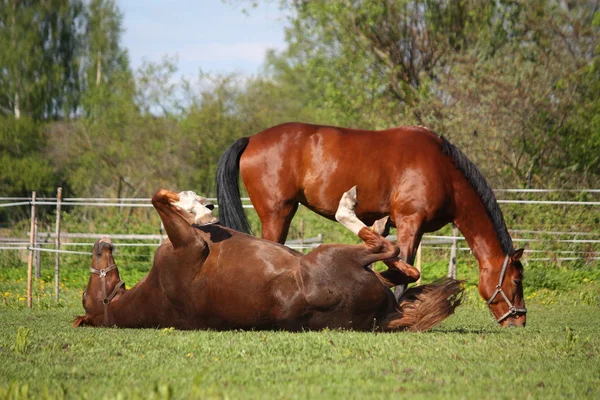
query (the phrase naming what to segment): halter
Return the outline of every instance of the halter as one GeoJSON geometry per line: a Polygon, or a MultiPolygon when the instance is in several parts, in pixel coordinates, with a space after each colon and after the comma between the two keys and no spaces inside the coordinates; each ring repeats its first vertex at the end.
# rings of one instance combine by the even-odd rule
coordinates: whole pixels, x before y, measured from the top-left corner
{"type": "MultiPolygon", "coordinates": [[[[490,306],[492,302],[498,294],[501,294],[504,299],[509,306],[509,310],[504,314],[500,317],[496,319],[496,322],[501,323],[505,319],[512,315],[521,314],[527,314],[527,308],[518,308],[513,305],[505,293],[502,288],[503,281],[505,276],[508,264],[509,258],[507,254],[503,262],[502,269],[500,275],[499,282],[493,294],[487,302],[487,304],[491,312],[491,308],[490,306]]],[[[494,316],[492,311],[492,316],[494,316]]]]}
{"type": "Polygon", "coordinates": [[[116,295],[119,289],[125,284],[123,280],[120,280],[119,282],[113,290],[110,295],[106,296],[106,276],[108,272],[117,268],[116,264],[112,264],[104,269],[96,269],[91,266],[90,271],[94,274],[99,275],[102,280],[102,290],[104,309],[104,324],[107,325],[108,323],[108,305],[116,295]]]}

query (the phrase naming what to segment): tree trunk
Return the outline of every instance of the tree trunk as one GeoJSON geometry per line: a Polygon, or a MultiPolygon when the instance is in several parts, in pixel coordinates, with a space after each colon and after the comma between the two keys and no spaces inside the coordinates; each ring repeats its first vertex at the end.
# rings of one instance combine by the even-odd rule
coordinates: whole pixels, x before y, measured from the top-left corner
{"type": "MultiPolygon", "coordinates": [[[[18,76],[17,76],[15,80],[16,85],[15,89],[14,104],[13,111],[14,109],[14,114],[16,119],[20,119],[21,112],[20,107],[20,100],[19,91],[20,81],[18,76]]],[[[13,8],[11,33],[12,39],[12,45],[13,51],[16,51],[16,35],[15,31],[16,27],[16,5],[17,1],[14,0],[12,4],[13,8]]],[[[14,71],[18,74],[18,67],[16,67],[14,71]]]]}
{"type": "Polygon", "coordinates": [[[21,114],[20,109],[20,101],[18,91],[16,94],[15,92],[14,107],[14,114],[16,119],[19,119],[21,114]]]}
{"type": "Polygon", "coordinates": [[[98,51],[97,60],[97,69],[96,82],[96,86],[99,86],[101,81],[101,64],[102,54],[100,50],[98,51]]]}

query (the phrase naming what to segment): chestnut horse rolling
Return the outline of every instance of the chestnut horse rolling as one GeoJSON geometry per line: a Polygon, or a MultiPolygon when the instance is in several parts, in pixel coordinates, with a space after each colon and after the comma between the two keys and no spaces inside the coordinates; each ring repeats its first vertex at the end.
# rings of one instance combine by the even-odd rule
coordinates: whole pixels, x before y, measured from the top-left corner
{"type": "Polygon", "coordinates": [[[152,203],[158,212],[169,238],[156,250],[153,267],[145,278],[129,290],[125,289],[112,255],[112,244],[109,238],[98,239],[93,248],[91,275],[82,301],[87,315],[76,318],[73,326],[172,327],[183,329],[278,329],[296,331],[307,329],[339,328],[368,331],[421,330],[428,329],[451,314],[462,299],[462,284],[452,279],[408,290],[398,302],[376,274],[366,267],[371,263],[398,255],[398,248],[379,234],[385,227],[387,218],[376,222],[372,228],[367,227],[355,216],[356,189],[345,193],[337,211],[338,220],[358,235],[365,243],[358,245],[323,245],[305,255],[273,242],[253,237],[219,225],[210,212],[211,207],[205,200],[191,192],[175,193],[161,188],[152,198],[152,203]]]}
{"type": "Polygon", "coordinates": [[[284,244],[290,223],[300,203],[317,213],[334,220],[338,200],[348,187],[357,186],[362,196],[355,214],[368,225],[388,214],[397,230],[397,244],[401,250],[398,258],[385,261],[389,269],[380,275],[391,285],[403,285],[417,280],[420,274],[412,265],[422,235],[439,229],[453,221],[466,239],[479,263],[479,292],[487,302],[496,320],[504,326],[525,326],[526,310],[523,299],[521,258],[523,249],[515,250],[493,192],[475,165],[456,147],[424,127],[402,127],[381,131],[368,131],[295,123],[289,123],[270,128],[253,136],[239,139],[221,156],[217,171],[217,185],[220,222],[224,225],[242,231],[249,232],[240,198],[238,180],[239,172],[262,225],[262,238],[284,244]]]}

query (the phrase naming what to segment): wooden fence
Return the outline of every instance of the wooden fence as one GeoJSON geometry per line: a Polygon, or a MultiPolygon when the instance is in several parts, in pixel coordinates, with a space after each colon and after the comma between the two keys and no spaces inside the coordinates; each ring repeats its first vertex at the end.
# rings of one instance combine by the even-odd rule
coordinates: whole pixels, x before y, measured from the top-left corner
{"type": "MultiPolygon", "coordinates": [[[[40,252],[51,252],[55,254],[54,265],[55,301],[59,301],[60,254],[91,254],[91,252],[60,249],[63,245],[72,246],[90,246],[90,243],[63,243],[63,240],[80,239],[96,239],[105,235],[118,240],[141,240],[149,243],[120,243],[115,246],[158,246],[165,237],[161,234],[129,234],[69,233],[61,232],[61,211],[63,206],[128,207],[151,207],[150,198],[127,198],[118,200],[106,198],[62,198],[62,189],[58,188],[56,198],[37,198],[33,191],[31,197],[14,198],[0,197],[0,207],[31,205],[31,217],[29,239],[0,238],[0,250],[28,250],[27,287],[27,303],[30,308],[33,300],[31,290],[34,271],[37,279],[40,275],[40,252]],[[56,206],[55,232],[38,233],[38,224],[36,215],[38,206],[56,206]],[[53,243],[53,249],[43,247],[53,243]]],[[[422,246],[429,246],[433,248],[450,245],[450,254],[448,268],[448,276],[456,278],[456,265],[457,251],[470,251],[469,247],[459,247],[458,242],[464,240],[455,227],[452,236],[425,235],[417,251],[415,266],[421,271],[422,255],[422,246]]],[[[570,232],[523,230],[515,230],[511,233],[537,233],[545,235],[573,235],[574,239],[555,239],[555,243],[585,243],[592,246],[600,245],[600,233],[588,232],[570,232]]],[[[595,249],[587,252],[567,251],[556,251],[562,257],[527,258],[531,261],[543,261],[547,260],[568,261],[585,258],[587,260],[600,260],[599,251],[595,249]]],[[[570,205],[600,206],[600,201],[513,200],[498,200],[498,203],[570,205]]],[[[292,240],[286,242],[287,246],[298,249],[309,249],[319,246],[324,240],[320,233],[317,237],[292,240]]],[[[561,191],[549,189],[497,189],[497,193],[507,192],[546,193],[561,191]]],[[[577,192],[600,193],[600,189],[587,189],[583,190],[561,190],[565,192],[577,192]]],[[[534,239],[512,238],[516,242],[540,242],[544,239],[534,239]]],[[[525,250],[529,253],[543,252],[540,250],[525,250]]],[[[252,208],[252,204],[244,204],[244,208],[252,208]]],[[[389,236],[388,239],[395,241],[395,236],[389,236]]],[[[249,198],[243,198],[247,203],[249,198]]]]}

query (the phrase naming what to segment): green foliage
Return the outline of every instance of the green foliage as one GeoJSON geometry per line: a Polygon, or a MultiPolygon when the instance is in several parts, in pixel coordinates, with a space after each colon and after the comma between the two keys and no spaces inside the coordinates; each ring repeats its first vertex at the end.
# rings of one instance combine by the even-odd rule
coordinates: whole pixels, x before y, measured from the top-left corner
{"type": "Polygon", "coordinates": [[[2,153],[5,194],[49,190],[60,181],[66,195],[127,197],[152,194],[158,187],[189,188],[214,196],[214,169],[221,152],[238,137],[251,135],[273,125],[294,120],[374,129],[413,123],[424,124],[447,136],[478,164],[493,186],[591,186],[598,183],[598,89],[598,14],[586,1],[564,7],[552,1],[512,2],[413,0],[318,2],[283,1],[280,5],[290,11],[286,51],[266,55],[264,75],[251,78],[200,74],[197,83],[174,80],[178,61],[167,58],[156,64],[148,63],[134,73],[130,70],[126,50],[121,47],[122,15],[113,0],[75,1],[58,0],[41,3],[14,2],[3,8],[0,42],[7,68],[0,78],[3,113],[15,117],[15,95],[21,100],[21,116],[30,114],[34,121],[62,118],[50,124],[27,122],[29,129],[15,129],[9,118],[4,121],[2,143],[39,143],[11,159],[2,153]],[[37,23],[42,29],[28,29],[37,23]]]}
{"type": "MultiPolygon", "coordinates": [[[[29,197],[35,190],[37,197],[52,196],[60,182],[61,176],[55,169],[47,158],[41,156],[44,150],[46,141],[42,133],[43,128],[28,117],[17,119],[10,117],[0,116],[0,196],[21,197],[29,197]]],[[[0,222],[16,223],[30,214],[28,207],[10,207],[8,208],[0,208],[0,222]]]]}
{"type": "Polygon", "coordinates": [[[0,73],[0,115],[12,115],[18,118],[22,115],[36,119],[56,118],[62,115],[68,115],[76,109],[76,100],[80,91],[78,74],[77,45],[81,40],[78,27],[82,22],[83,1],[75,0],[54,0],[45,2],[23,1],[5,1],[0,9],[0,58],[2,62],[2,73],[0,73]]]}
{"type": "Polygon", "coordinates": [[[25,1],[6,1],[0,10],[0,57],[3,61],[3,68],[0,77],[0,115],[13,115],[17,119],[24,115],[37,120],[70,118],[80,115],[83,97],[89,96],[88,92],[104,84],[118,86],[118,82],[112,79],[113,75],[128,73],[127,52],[121,48],[120,41],[122,17],[113,0],[96,0],[89,2],[78,0],[52,0],[43,2],[25,1]]]}
{"type": "Polygon", "coordinates": [[[56,172],[48,160],[40,157],[40,153],[44,147],[44,138],[41,134],[40,129],[31,119],[23,118],[18,120],[8,117],[0,117],[0,192],[4,196],[30,196],[32,191],[36,191],[39,195],[50,194],[55,190],[58,179],[56,172]]]}
{"type": "Polygon", "coordinates": [[[593,21],[597,12],[591,3],[579,2],[564,7],[553,1],[510,2],[466,1],[429,1],[392,0],[383,2],[361,1],[327,2],[282,2],[291,12],[291,22],[287,32],[288,49],[278,55],[272,55],[267,62],[278,82],[286,82],[313,110],[318,122],[368,128],[377,128],[416,123],[428,126],[452,139],[477,163],[494,186],[517,186],[546,185],[557,182],[574,186],[592,185],[598,182],[595,112],[598,53],[596,48],[600,31],[593,21]]]}
{"type": "Polygon", "coordinates": [[[85,38],[88,44],[88,55],[85,61],[86,67],[86,81],[88,89],[97,88],[101,86],[120,87],[119,82],[114,80],[114,77],[128,72],[129,64],[127,51],[122,48],[120,43],[123,30],[122,25],[123,16],[116,5],[114,0],[91,0],[87,8],[86,17],[87,21],[85,38]]]}

